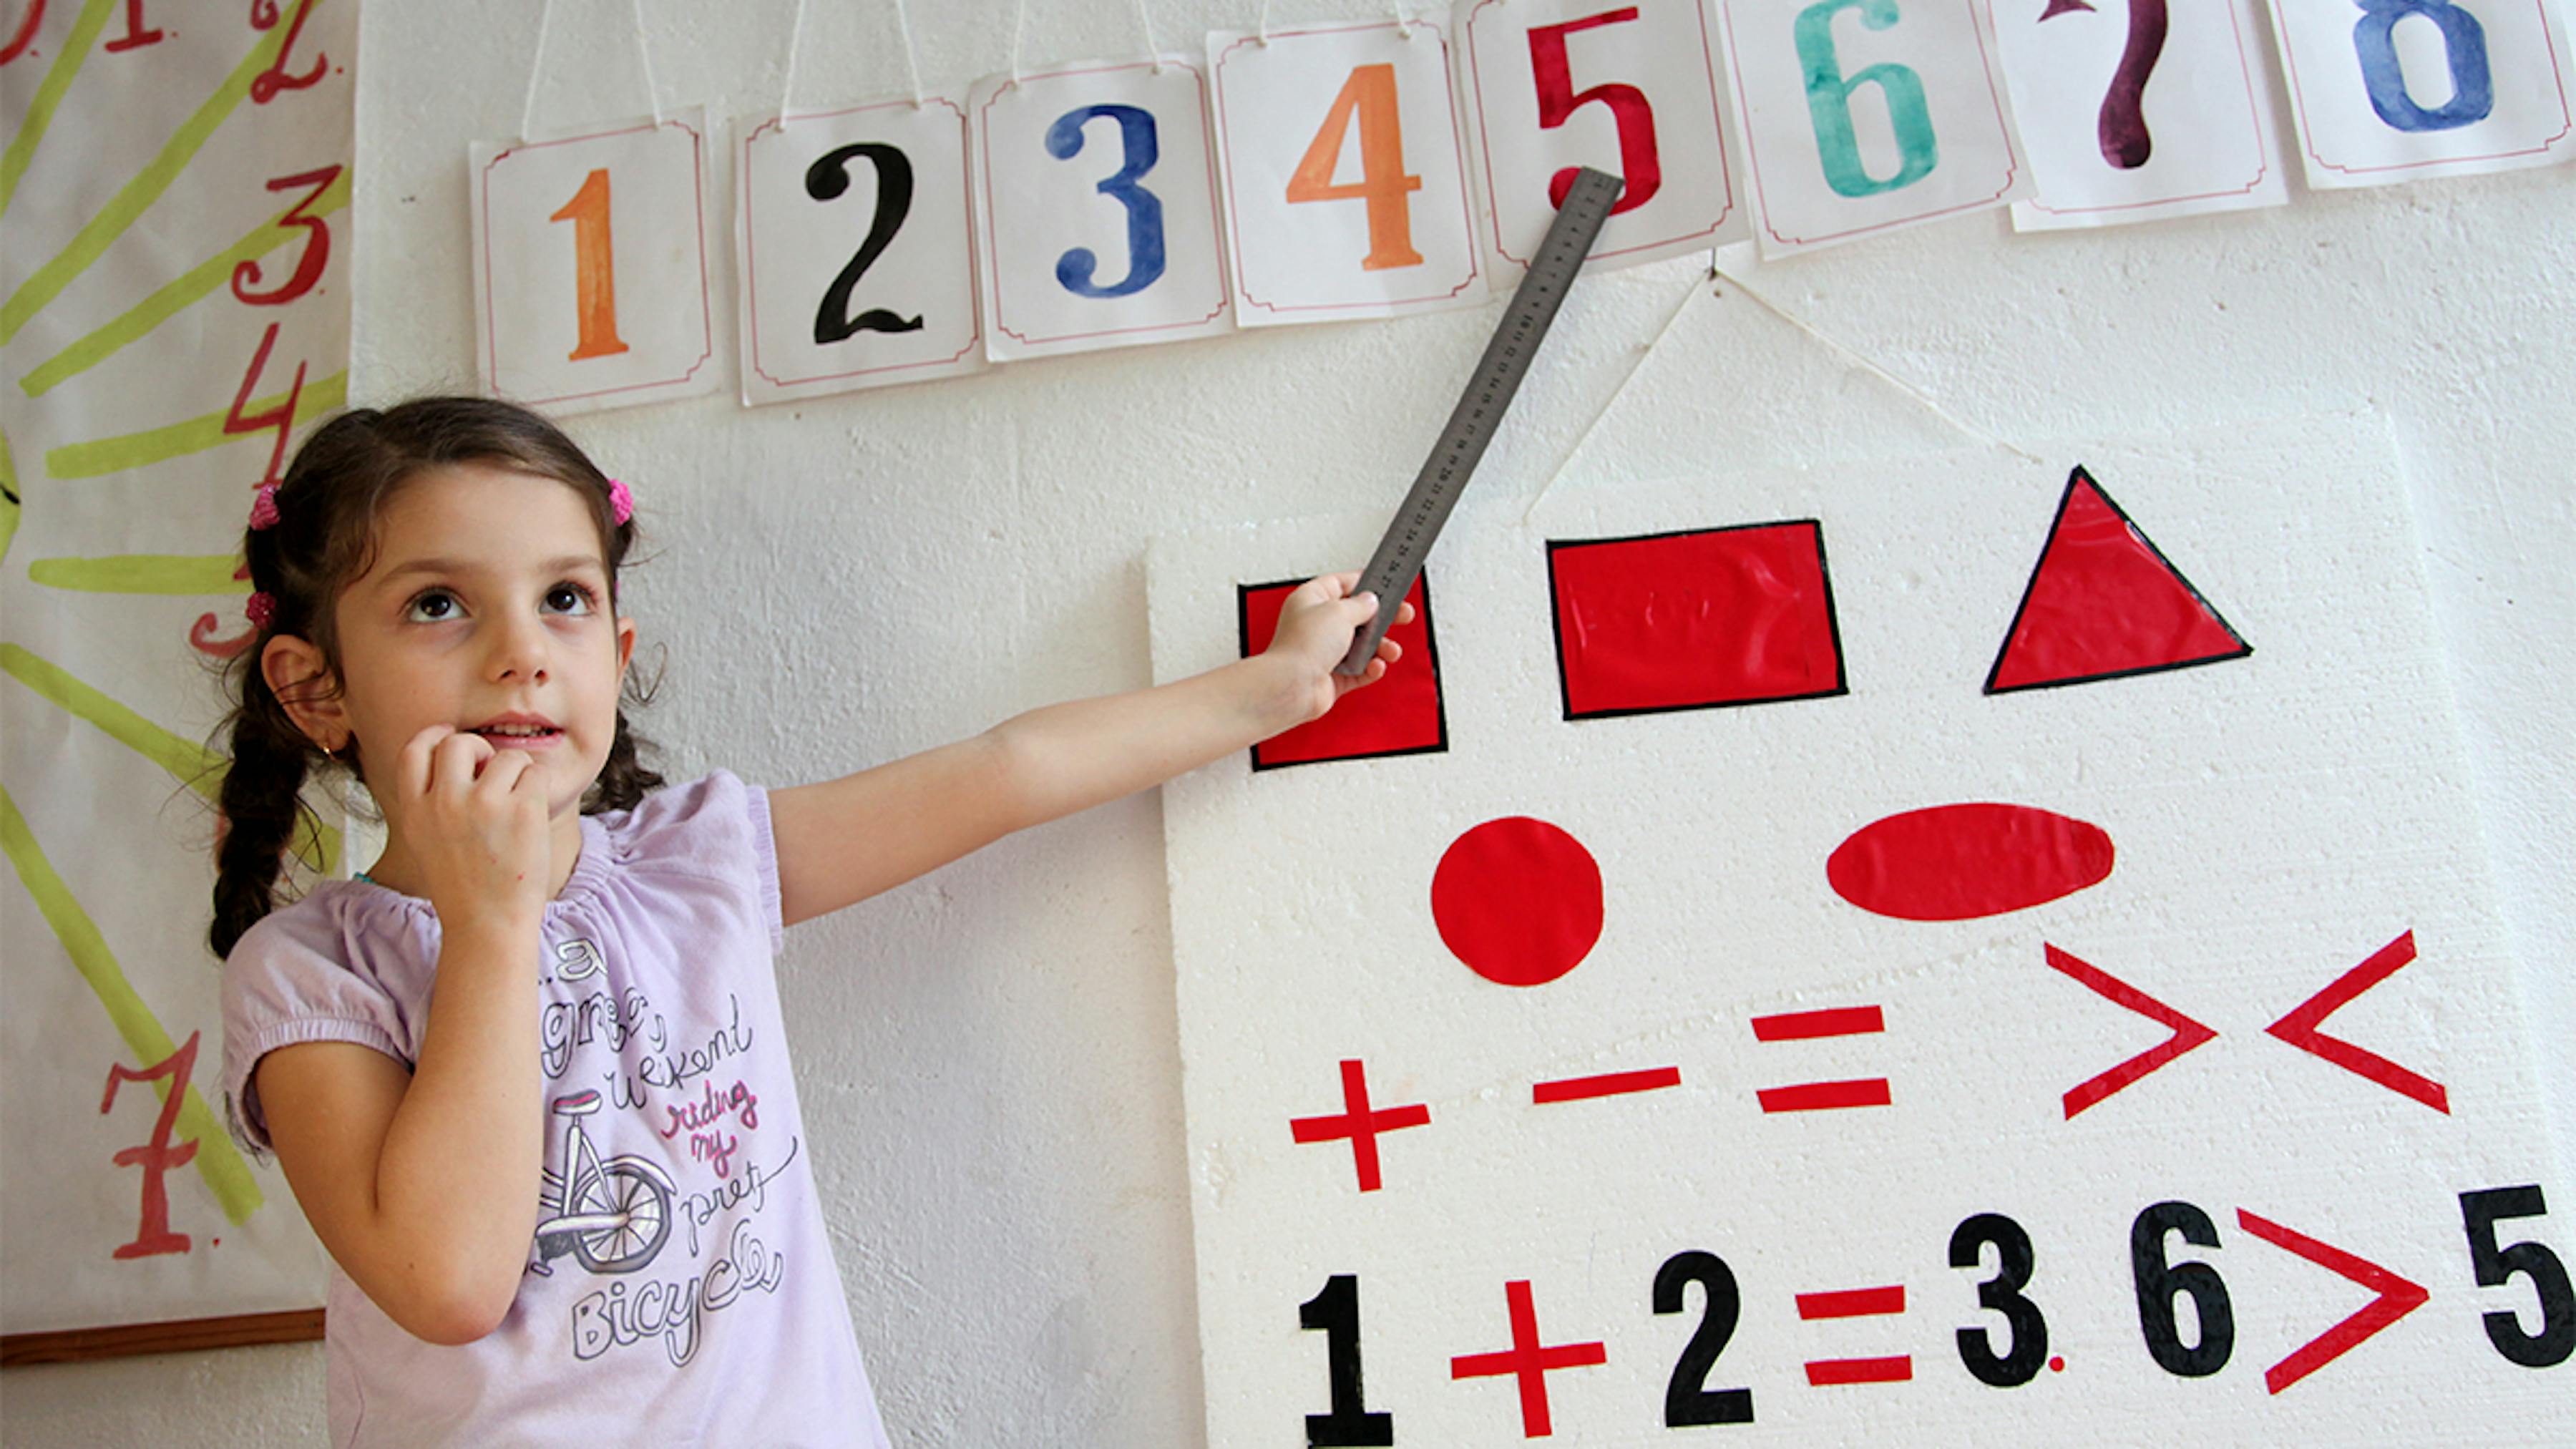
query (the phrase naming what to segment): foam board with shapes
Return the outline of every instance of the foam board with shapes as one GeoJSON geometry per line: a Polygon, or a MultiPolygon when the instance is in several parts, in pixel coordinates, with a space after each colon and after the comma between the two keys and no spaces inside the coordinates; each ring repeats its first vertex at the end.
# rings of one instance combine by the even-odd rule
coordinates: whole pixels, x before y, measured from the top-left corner
{"type": "Polygon", "coordinates": [[[2561,162],[2576,156],[2576,76],[2564,19],[2544,0],[2356,0],[2359,9],[2273,0],[2272,11],[2309,185],[2320,189],[2377,185],[2443,175],[2482,173],[2561,162]]]}
{"type": "MultiPolygon", "coordinates": [[[[2559,1432],[2575,1331],[2576,1190],[2551,1155],[2391,445],[2365,424],[2318,419],[2211,439],[2065,447],[2045,466],[1989,454],[1562,494],[1536,508],[1463,506],[1430,559],[1447,749],[1262,771],[1228,760],[1169,785],[1165,802],[1210,1442],[1232,1445],[1568,1442],[1656,1446],[1685,1425],[1728,1424],[1728,1442],[2056,1445],[2117,1433],[2135,1442],[2541,1444],[2559,1432]]],[[[1236,655],[1238,588],[1364,556],[1382,519],[1343,519],[1165,540],[1150,562],[1156,673],[1172,678],[1236,655]]]]}

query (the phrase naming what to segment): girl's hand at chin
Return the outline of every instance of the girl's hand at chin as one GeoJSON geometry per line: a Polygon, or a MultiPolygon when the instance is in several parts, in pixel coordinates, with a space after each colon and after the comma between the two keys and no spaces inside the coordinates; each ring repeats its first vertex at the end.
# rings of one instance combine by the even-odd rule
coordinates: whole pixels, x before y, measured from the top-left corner
{"type": "Polygon", "coordinates": [[[549,891],[551,848],[544,774],[524,751],[498,749],[483,737],[436,724],[417,733],[400,752],[390,797],[380,801],[390,830],[421,877],[429,899],[449,927],[480,914],[513,923],[536,921],[549,891]]]}

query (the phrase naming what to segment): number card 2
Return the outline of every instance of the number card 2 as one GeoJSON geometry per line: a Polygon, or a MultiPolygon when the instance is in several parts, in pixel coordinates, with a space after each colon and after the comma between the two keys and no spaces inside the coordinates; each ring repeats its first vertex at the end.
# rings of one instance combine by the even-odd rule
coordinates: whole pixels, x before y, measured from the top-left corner
{"type": "Polygon", "coordinates": [[[1215,162],[1208,139],[1206,76],[1190,58],[1168,55],[1152,60],[1080,63],[1032,75],[991,77],[975,85],[968,101],[977,164],[973,183],[976,217],[987,244],[981,268],[989,358],[1002,361],[1218,335],[1234,327],[1216,210],[1215,162]]]}
{"type": "Polygon", "coordinates": [[[535,142],[473,145],[470,156],[478,372],[487,391],[563,414],[705,394],[716,389],[705,218],[704,113],[695,107],[657,123],[647,120],[535,142]]]}
{"type": "Polygon", "coordinates": [[[2001,22],[2002,50],[2021,137],[2029,150],[2039,194],[2012,209],[2018,231],[2087,227],[2282,204],[2287,200],[2273,129],[2274,89],[2271,68],[2262,61],[2250,0],[2052,0],[2037,14],[2016,7],[2001,22]]]}
{"type": "Polygon", "coordinates": [[[2576,156],[2571,100],[2576,84],[2565,18],[2546,0],[2275,0],[2272,8],[2309,184],[2320,189],[2358,187],[2439,175],[2479,173],[2548,164],[2576,156]]]}
{"type": "Polygon", "coordinates": [[[1208,37],[1238,322],[1246,326],[1390,316],[1479,305],[1488,293],[1473,234],[1469,193],[1451,82],[1450,45],[1444,25],[1420,20],[1298,27],[1258,35],[1220,31],[1208,37]]]}
{"type": "Polygon", "coordinates": [[[1537,0],[1477,0],[1465,19],[1475,124],[1489,204],[1486,244],[1503,265],[1525,269],[1577,169],[1587,165],[1622,177],[1627,184],[1587,259],[1588,268],[1628,265],[1710,248],[1750,236],[1750,222],[1730,169],[1727,113],[1715,20],[1703,0],[1537,0]]]}
{"type": "Polygon", "coordinates": [[[1762,217],[1757,234],[1765,256],[1787,254],[2023,200],[2033,185],[2009,107],[1986,0],[1722,0],[1727,20],[1729,66],[1762,217]]]}
{"type": "Polygon", "coordinates": [[[759,404],[966,373],[984,366],[975,281],[964,106],[936,96],[763,122],[750,127],[741,144],[738,173],[744,402],[759,404]]]}

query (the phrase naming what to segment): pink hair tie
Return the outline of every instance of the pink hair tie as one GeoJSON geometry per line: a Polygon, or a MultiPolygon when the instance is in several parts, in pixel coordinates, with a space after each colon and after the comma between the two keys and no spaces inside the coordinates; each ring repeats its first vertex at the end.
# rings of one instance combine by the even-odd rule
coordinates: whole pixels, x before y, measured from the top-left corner
{"type": "Polygon", "coordinates": [[[277,606],[275,597],[266,591],[257,591],[248,596],[244,606],[245,617],[256,627],[266,630],[274,620],[277,606]]]}
{"type": "Polygon", "coordinates": [[[255,492],[254,500],[249,519],[249,528],[255,531],[263,530],[276,525],[281,517],[276,501],[276,485],[262,484],[255,492]]]}
{"type": "Polygon", "coordinates": [[[622,526],[631,520],[634,510],[634,504],[629,488],[620,480],[610,479],[609,495],[615,523],[622,526]]]}

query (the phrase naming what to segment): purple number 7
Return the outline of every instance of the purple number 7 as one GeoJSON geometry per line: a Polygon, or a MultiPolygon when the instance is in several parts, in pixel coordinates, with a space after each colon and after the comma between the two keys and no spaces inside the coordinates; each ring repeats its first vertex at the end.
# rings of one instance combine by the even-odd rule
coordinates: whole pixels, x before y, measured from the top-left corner
{"type": "MultiPolygon", "coordinates": [[[[2152,151],[2152,140],[2143,115],[2142,98],[2147,81],[2162,52],[2168,26],[2167,0],[2128,0],[2129,22],[2126,44],[2099,111],[2097,133],[2100,152],[2110,165],[2125,170],[2144,166],[2152,151]]],[[[2044,21],[2074,11],[2093,12],[2096,7],[2084,0],[2050,0],[2039,20],[2044,21]]]]}

